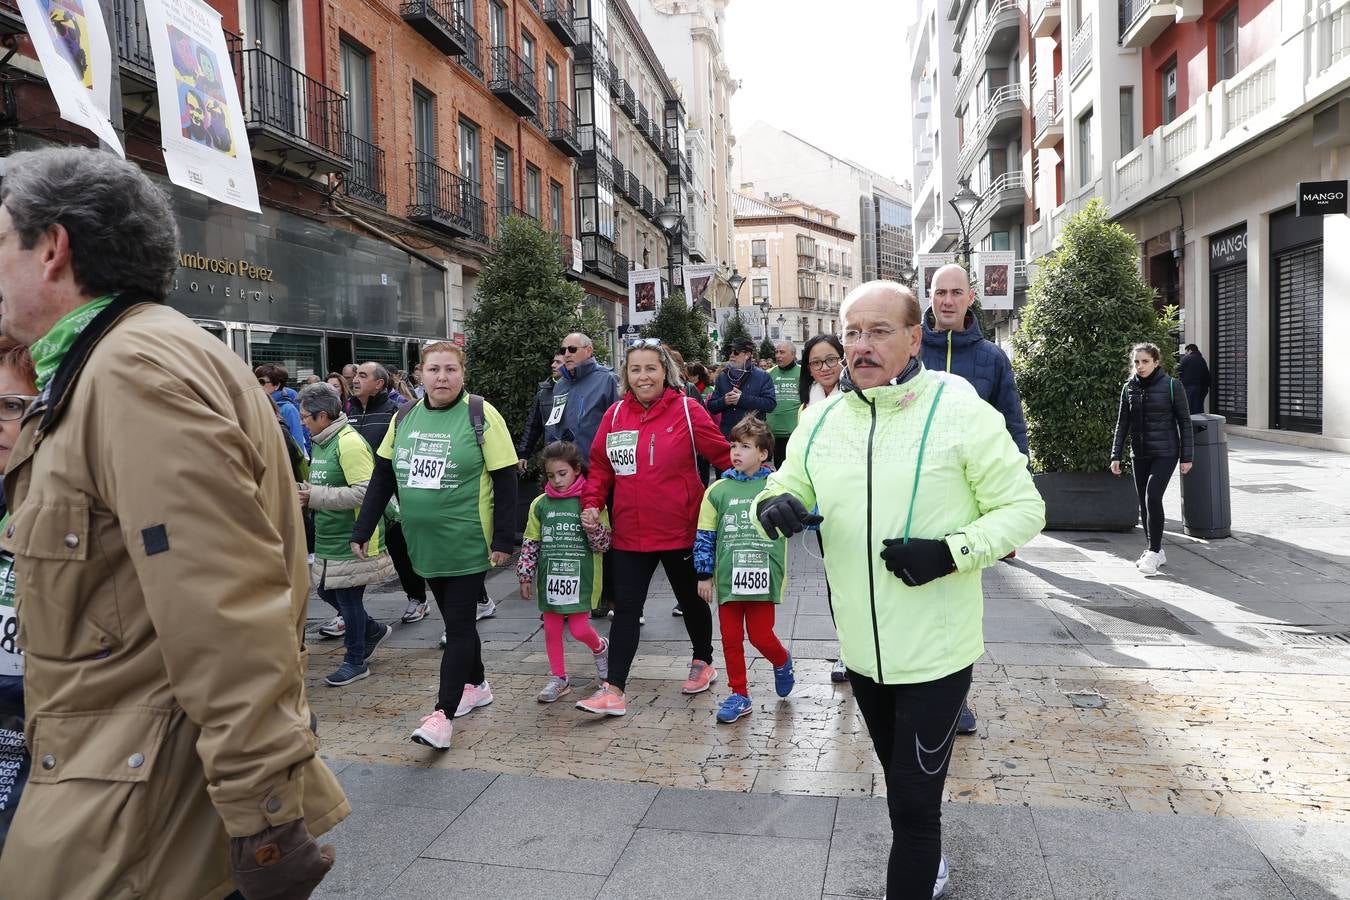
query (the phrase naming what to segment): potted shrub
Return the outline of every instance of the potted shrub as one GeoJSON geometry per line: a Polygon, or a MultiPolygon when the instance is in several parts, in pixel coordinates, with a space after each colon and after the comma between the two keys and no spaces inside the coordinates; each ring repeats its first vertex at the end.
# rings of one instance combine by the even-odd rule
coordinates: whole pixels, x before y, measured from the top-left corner
{"type": "Polygon", "coordinates": [[[1035,481],[1046,503],[1047,530],[1131,530],[1138,521],[1137,500],[1131,478],[1109,474],[1110,455],[1122,384],[1130,374],[1129,349],[1133,343],[1152,342],[1163,348],[1164,364],[1170,372],[1175,355],[1175,307],[1157,312],[1154,292],[1141,278],[1136,241],[1118,224],[1107,220],[1105,205],[1096,198],[1066,223],[1060,246],[1040,260],[1014,343],[1013,367],[1025,410],[1035,481]]]}

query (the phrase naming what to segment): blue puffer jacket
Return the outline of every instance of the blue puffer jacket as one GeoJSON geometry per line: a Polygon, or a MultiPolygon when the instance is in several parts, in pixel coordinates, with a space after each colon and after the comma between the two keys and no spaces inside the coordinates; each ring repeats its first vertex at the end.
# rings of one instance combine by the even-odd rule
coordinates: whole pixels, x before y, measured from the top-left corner
{"type": "Polygon", "coordinates": [[[720,427],[723,434],[729,440],[732,429],[747,415],[758,414],[762,419],[777,407],[776,390],[769,374],[751,363],[747,370],[737,370],[728,364],[716,378],[714,390],[706,405],[710,413],[721,414],[720,427]],[[738,386],[741,391],[741,396],[737,405],[728,405],[725,396],[738,386]],[[731,380],[734,373],[737,380],[731,380]]]}
{"type": "Polygon", "coordinates": [[[570,441],[578,446],[584,459],[589,459],[591,445],[604,413],[619,399],[617,378],[613,370],[592,358],[577,366],[575,372],[563,369],[559,381],[554,385],[552,397],[555,404],[565,395],[567,399],[559,422],[545,427],[545,444],[560,440],[570,441]]]}
{"type": "Polygon", "coordinates": [[[978,321],[972,313],[967,313],[965,330],[958,332],[939,331],[933,326],[931,311],[924,317],[922,359],[925,367],[931,370],[954,373],[968,380],[981,398],[1003,413],[1007,430],[1021,453],[1029,456],[1026,425],[1019,394],[1009,360],[1001,348],[984,338],[978,321]]]}

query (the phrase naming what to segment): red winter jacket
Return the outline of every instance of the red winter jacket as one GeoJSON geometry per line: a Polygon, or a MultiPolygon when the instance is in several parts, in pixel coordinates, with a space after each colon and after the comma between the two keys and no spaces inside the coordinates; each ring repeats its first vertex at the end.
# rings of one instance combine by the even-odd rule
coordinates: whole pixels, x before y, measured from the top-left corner
{"type": "Polygon", "coordinates": [[[650,408],[644,408],[630,392],[608,409],[604,416],[591,447],[590,470],[582,508],[604,508],[612,488],[614,496],[610,515],[613,531],[613,548],[641,552],[691,548],[694,542],[698,513],[705,492],[696,467],[694,446],[719,472],[730,466],[729,445],[703,407],[679,391],[668,387],[650,408]],[[634,475],[617,475],[607,448],[610,433],[637,432],[634,475]]]}

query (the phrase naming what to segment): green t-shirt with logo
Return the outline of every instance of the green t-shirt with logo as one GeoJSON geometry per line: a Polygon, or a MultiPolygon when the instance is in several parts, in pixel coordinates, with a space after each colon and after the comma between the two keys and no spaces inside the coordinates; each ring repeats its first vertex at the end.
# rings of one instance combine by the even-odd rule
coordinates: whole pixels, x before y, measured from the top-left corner
{"type": "MultiPolygon", "coordinates": [[[[10,553],[0,551],[0,676],[22,676],[24,672],[23,658],[17,642],[18,620],[16,612],[14,558],[10,553]]],[[[0,532],[4,531],[10,517],[7,512],[0,520],[0,532]]]]}
{"type": "MultiPolygon", "coordinates": [[[[567,614],[588,612],[598,606],[602,585],[602,555],[591,551],[587,536],[581,524],[580,497],[554,498],[542,494],[532,502],[523,537],[541,543],[535,581],[536,597],[540,611],[567,614]]],[[[601,512],[602,522],[608,522],[607,512],[601,512]]]]}
{"type": "Polygon", "coordinates": [[[393,420],[377,453],[392,461],[399,490],[401,522],[414,571],[424,577],[451,577],[487,571],[493,527],[493,489],[489,472],[516,465],[515,449],[502,415],[490,404],[484,401],[484,444],[479,448],[470,419],[466,391],[447,408],[427,408],[425,399],[419,400],[401,421],[393,420]]]}
{"type": "MultiPolygon", "coordinates": [[[[324,443],[313,441],[309,480],[312,485],[330,487],[345,487],[370,480],[375,465],[367,442],[350,425],[346,425],[324,443]]],[[[360,509],[345,510],[315,510],[315,557],[327,560],[355,560],[350,548],[351,533],[360,509]]],[[[374,556],[381,552],[380,531],[378,525],[371,538],[367,554],[374,556]]]]}
{"type": "Polygon", "coordinates": [[[800,368],[797,364],[788,371],[777,365],[768,371],[776,391],[776,408],[768,413],[766,420],[773,434],[780,436],[789,435],[795,430],[801,405],[799,398],[799,386],[800,368]]]}
{"type": "Polygon", "coordinates": [[[707,489],[700,510],[698,529],[702,531],[716,531],[715,566],[714,574],[719,604],[729,601],[764,601],[781,602],[786,578],[786,539],[770,540],[762,535],[751,520],[751,509],[754,500],[767,484],[767,478],[756,477],[748,480],[723,478],[707,489]]]}

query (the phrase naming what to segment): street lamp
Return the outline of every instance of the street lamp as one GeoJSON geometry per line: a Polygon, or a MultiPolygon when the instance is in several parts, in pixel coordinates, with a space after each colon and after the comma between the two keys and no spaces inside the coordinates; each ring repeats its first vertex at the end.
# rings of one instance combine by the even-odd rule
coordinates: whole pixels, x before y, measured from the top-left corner
{"type": "Polygon", "coordinates": [[[760,305],[763,315],[764,323],[764,340],[769,340],[769,317],[772,307],[771,300],[766,297],[760,305]]]}
{"type": "MultiPolygon", "coordinates": [[[[675,289],[675,263],[674,254],[675,240],[682,227],[683,217],[673,203],[667,200],[656,217],[658,225],[666,232],[668,239],[668,252],[667,257],[668,279],[672,293],[675,289]]],[[[685,298],[687,303],[689,298],[685,298]]]]}
{"type": "Polygon", "coordinates": [[[727,277],[727,283],[733,292],[733,304],[735,309],[739,310],[739,291],[745,280],[744,276],[740,275],[734,266],[732,274],[727,277]]]}
{"type": "Polygon", "coordinates": [[[960,189],[956,195],[949,200],[949,204],[957,214],[962,233],[962,248],[965,264],[969,267],[972,252],[969,237],[969,224],[974,212],[981,204],[983,198],[969,188],[969,176],[958,181],[960,189]]]}

